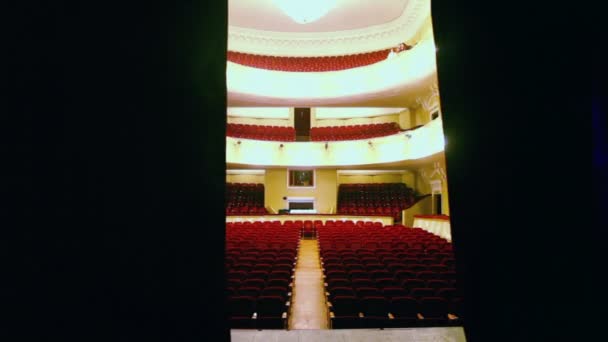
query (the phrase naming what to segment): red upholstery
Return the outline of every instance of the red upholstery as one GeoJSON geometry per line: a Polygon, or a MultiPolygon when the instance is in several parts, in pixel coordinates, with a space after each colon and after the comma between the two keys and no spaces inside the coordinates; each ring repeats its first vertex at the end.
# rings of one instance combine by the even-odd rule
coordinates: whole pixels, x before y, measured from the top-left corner
{"type": "Polygon", "coordinates": [[[236,222],[226,224],[226,249],[227,271],[229,294],[231,328],[285,329],[286,320],[283,316],[283,312],[288,312],[286,304],[290,301],[291,283],[295,259],[300,238],[300,230],[289,225],[285,226],[278,222],[236,222]],[[257,315],[257,319],[252,319],[254,311],[257,315]]]}
{"type": "Polygon", "coordinates": [[[400,132],[400,128],[398,124],[394,122],[384,123],[374,124],[339,126],[315,127],[310,128],[310,136],[312,141],[330,141],[351,140],[366,139],[390,135],[400,132]]]}
{"type": "Polygon", "coordinates": [[[270,126],[252,125],[242,124],[228,123],[226,129],[226,135],[230,137],[274,141],[295,141],[295,127],[277,126],[270,126]]]}
{"type": "Polygon", "coordinates": [[[326,222],[324,228],[316,231],[327,285],[328,299],[334,306],[329,309],[334,313],[333,328],[369,328],[460,325],[463,319],[450,319],[448,313],[458,316],[462,315],[462,295],[455,283],[456,276],[453,264],[449,265],[443,264],[443,260],[454,260],[450,242],[425,230],[395,225],[380,227],[370,227],[362,222],[340,221],[338,222],[326,222]],[[393,318],[388,317],[390,312],[393,318]]]}
{"type": "Polygon", "coordinates": [[[385,60],[389,54],[389,49],[359,54],[339,56],[307,57],[286,57],[258,55],[229,51],[227,55],[228,61],[256,68],[271,70],[295,72],[315,72],[336,71],[360,67],[376,63],[385,60]]]}
{"type": "Polygon", "coordinates": [[[338,191],[338,213],[342,214],[392,216],[397,221],[401,219],[401,211],[410,207],[428,195],[417,197],[413,189],[409,188],[405,183],[366,183],[364,184],[340,184],[338,191]]]}
{"type": "Polygon", "coordinates": [[[226,215],[242,215],[247,214],[262,215],[267,213],[267,211],[264,207],[264,184],[242,183],[226,183],[225,212],[226,215]]]}

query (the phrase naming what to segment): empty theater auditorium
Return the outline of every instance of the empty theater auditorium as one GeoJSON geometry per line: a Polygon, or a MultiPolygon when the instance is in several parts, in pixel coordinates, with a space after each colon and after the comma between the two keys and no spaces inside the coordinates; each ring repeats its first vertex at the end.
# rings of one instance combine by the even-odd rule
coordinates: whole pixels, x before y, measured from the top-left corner
{"type": "Polygon", "coordinates": [[[262,1],[230,0],[227,63],[226,191],[225,195],[226,235],[225,261],[229,323],[233,341],[273,340],[292,335],[304,341],[357,340],[374,341],[401,340],[439,340],[464,341],[464,286],[457,281],[456,255],[451,236],[449,189],[444,152],[448,142],[444,134],[436,61],[437,47],[434,40],[429,0],[351,1],[262,1]]]}
{"type": "Polygon", "coordinates": [[[64,1],[17,1],[12,3],[3,57],[8,57],[2,116],[2,240],[2,319],[0,341],[51,341],[374,342],[411,341],[488,342],[601,341],[605,319],[606,279],[608,148],[604,74],[603,39],[585,40],[600,30],[577,31],[576,13],[585,10],[584,24],[599,23],[581,3],[412,0],[169,0],[156,2],[81,1],[76,7],[64,1]],[[589,117],[589,84],[593,92],[589,117]]]}

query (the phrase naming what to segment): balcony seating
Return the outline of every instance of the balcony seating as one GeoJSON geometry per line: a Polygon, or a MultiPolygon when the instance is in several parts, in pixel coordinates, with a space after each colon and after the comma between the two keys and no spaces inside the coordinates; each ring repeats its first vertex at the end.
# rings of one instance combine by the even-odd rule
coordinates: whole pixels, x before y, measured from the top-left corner
{"type": "Polygon", "coordinates": [[[230,137],[272,141],[295,141],[296,137],[294,127],[278,126],[274,126],[252,125],[244,124],[228,123],[226,129],[226,135],[230,137]]]}
{"type": "Polygon", "coordinates": [[[360,67],[373,64],[382,61],[386,59],[390,50],[388,49],[377,51],[352,55],[336,56],[310,57],[287,57],[258,55],[229,51],[227,55],[228,61],[247,66],[262,69],[292,72],[317,72],[336,71],[360,67]]]}
{"type": "Polygon", "coordinates": [[[367,139],[395,134],[400,132],[400,128],[398,124],[394,122],[388,123],[371,124],[359,125],[336,126],[318,127],[311,127],[310,132],[311,141],[335,141],[352,140],[367,139]]]}

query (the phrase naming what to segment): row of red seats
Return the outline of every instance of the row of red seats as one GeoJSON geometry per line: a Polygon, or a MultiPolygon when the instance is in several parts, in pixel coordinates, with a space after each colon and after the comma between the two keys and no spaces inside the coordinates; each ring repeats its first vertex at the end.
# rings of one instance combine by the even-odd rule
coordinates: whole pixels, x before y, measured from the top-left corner
{"type": "Polygon", "coordinates": [[[388,216],[393,217],[394,221],[399,221],[401,218],[401,206],[385,207],[376,207],[378,208],[361,206],[362,207],[356,207],[338,206],[338,214],[352,215],[379,216],[388,216]]]}
{"type": "Polygon", "coordinates": [[[302,228],[304,221],[302,220],[286,220],[282,222],[278,220],[274,220],[272,221],[242,221],[228,222],[226,223],[227,227],[234,228],[239,228],[242,232],[245,228],[249,229],[253,232],[259,232],[255,229],[262,229],[262,228],[266,231],[274,230],[281,231],[282,228],[289,231],[296,231],[302,228]]]}
{"type": "Polygon", "coordinates": [[[291,299],[293,275],[299,240],[298,230],[291,227],[284,227],[271,223],[264,229],[259,229],[264,225],[260,222],[236,222],[226,224],[226,237],[227,245],[226,249],[227,287],[227,295],[229,299],[229,313],[230,327],[234,329],[244,328],[257,329],[286,329],[291,299]]]}
{"type": "Polygon", "coordinates": [[[340,184],[338,188],[338,199],[337,210],[338,214],[363,215],[371,215],[392,216],[396,221],[400,220],[402,211],[412,206],[426,196],[416,197],[414,190],[410,188],[404,183],[372,183],[366,184],[359,183],[355,184],[340,184]]]}
{"type": "Polygon", "coordinates": [[[332,329],[381,328],[426,327],[449,326],[459,326],[463,324],[459,318],[462,312],[462,300],[458,298],[451,300],[445,298],[431,296],[418,299],[410,296],[386,297],[383,291],[382,295],[370,295],[360,299],[349,294],[333,297],[331,304],[330,319],[332,329]]]}
{"type": "Polygon", "coordinates": [[[264,207],[264,184],[258,183],[226,183],[225,210],[225,215],[254,214],[265,214],[268,212],[264,207]]]}
{"type": "Polygon", "coordinates": [[[339,225],[326,225],[317,231],[326,283],[326,293],[332,328],[373,328],[462,325],[462,294],[457,286],[451,243],[440,237],[419,228],[410,228],[399,225],[394,225],[371,229],[347,222],[339,225]]]}
{"type": "Polygon", "coordinates": [[[413,202],[416,196],[410,195],[400,195],[388,196],[368,194],[367,195],[343,196],[341,203],[339,203],[339,206],[347,208],[367,207],[371,207],[375,208],[380,207],[384,207],[399,206],[403,204],[403,202],[413,202]]]}
{"type": "Polygon", "coordinates": [[[387,190],[385,191],[394,190],[399,190],[406,189],[407,185],[404,183],[345,183],[339,185],[346,190],[352,189],[357,190],[369,190],[380,191],[387,190]]]}
{"type": "Polygon", "coordinates": [[[378,51],[351,55],[335,56],[313,57],[290,57],[268,56],[250,54],[231,51],[228,51],[227,57],[228,61],[252,67],[270,70],[297,72],[314,72],[335,71],[349,69],[373,64],[386,59],[390,50],[388,49],[378,51]]]}
{"type": "Polygon", "coordinates": [[[268,212],[265,207],[259,206],[237,206],[239,205],[232,207],[227,207],[225,210],[225,214],[228,215],[234,216],[235,215],[264,215],[268,214],[268,212]]]}
{"type": "Polygon", "coordinates": [[[295,141],[295,127],[277,126],[249,125],[245,124],[238,124],[228,123],[226,132],[227,136],[240,138],[275,141],[295,141]]]}
{"type": "Polygon", "coordinates": [[[258,190],[262,189],[263,191],[264,184],[260,183],[241,183],[237,182],[235,183],[226,183],[226,187],[227,191],[231,192],[236,191],[251,191],[258,190]]]}
{"type": "Polygon", "coordinates": [[[339,191],[342,195],[347,196],[351,195],[355,196],[368,195],[368,196],[377,194],[378,196],[383,195],[408,195],[414,192],[413,189],[408,186],[404,183],[349,183],[351,184],[345,183],[347,184],[339,184],[339,191]]]}
{"type": "Polygon", "coordinates": [[[390,135],[400,132],[400,129],[397,123],[392,122],[390,123],[371,124],[359,125],[338,126],[318,127],[312,127],[310,130],[310,136],[312,141],[332,141],[365,139],[390,135]]]}

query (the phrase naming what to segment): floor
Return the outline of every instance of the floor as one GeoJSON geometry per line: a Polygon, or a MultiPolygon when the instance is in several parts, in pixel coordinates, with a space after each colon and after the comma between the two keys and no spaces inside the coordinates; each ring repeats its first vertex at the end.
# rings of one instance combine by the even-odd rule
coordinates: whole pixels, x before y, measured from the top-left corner
{"type": "Polygon", "coordinates": [[[376,329],[348,329],[326,330],[264,330],[260,331],[252,330],[231,330],[231,342],[346,342],[391,342],[404,341],[427,342],[466,342],[463,327],[444,327],[442,328],[416,328],[386,329],[382,330],[376,329]]]}
{"type": "Polygon", "coordinates": [[[303,239],[300,243],[297,262],[295,270],[294,285],[292,292],[292,304],[290,318],[288,324],[289,329],[328,329],[328,314],[325,301],[325,297],[323,283],[323,274],[320,265],[320,261],[318,249],[318,243],[316,239],[303,239]]]}

